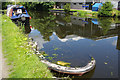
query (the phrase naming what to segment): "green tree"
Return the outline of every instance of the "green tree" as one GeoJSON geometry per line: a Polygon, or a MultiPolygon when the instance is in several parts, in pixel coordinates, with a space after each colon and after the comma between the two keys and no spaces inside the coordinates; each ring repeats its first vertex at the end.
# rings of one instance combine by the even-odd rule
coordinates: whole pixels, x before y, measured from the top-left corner
{"type": "Polygon", "coordinates": [[[111,2],[105,2],[99,11],[98,10],[98,15],[101,16],[111,16],[112,14],[112,10],[113,4],[112,6],[111,2]]]}
{"type": "Polygon", "coordinates": [[[10,2],[2,2],[2,10],[7,9],[7,5],[12,5],[14,3],[10,2]]]}
{"type": "MultiPolygon", "coordinates": [[[[17,2],[17,5],[21,5],[26,6],[24,7],[28,10],[48,10],[49,8],[53,8],[53,7],[55,3],[56,2],[51,1],[49,2],[17,2]]],[[[13,4],[14,6],[14,2],[2,2],[2,9],[7,9],[7,5],[11,4],[12,5],[13,4]]]]}
{"type": "Polygon", "coordinates": [[[67,4],[63,6],[65,7],[63,7],[65,12],[67,12],[67,14],[70,10],[70,3],[65,3],[67,4]]]}
{"type": "Polygon", "coordinates": [[[106,35],[108,31],[111,27],[112,22],[111,24],[112,20],[112,18],[102,17],[97,20],[101,23],[99,24],[102,28],[103,35],[106,35]]]}

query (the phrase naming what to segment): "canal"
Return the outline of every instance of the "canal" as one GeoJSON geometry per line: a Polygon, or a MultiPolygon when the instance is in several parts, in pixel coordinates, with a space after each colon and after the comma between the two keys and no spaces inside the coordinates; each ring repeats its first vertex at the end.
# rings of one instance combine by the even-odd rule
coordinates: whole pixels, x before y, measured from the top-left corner
{"type": "Polygon", "coordinates": [[[64,77],[68,76],[78,78],[118,78],[118,55],[120,55],[119,51],[120,49],[120,28],[118,23],[119,19],[111,18],[101,18],[97,19],[91,18],[84,18],[78,17],[71,15],[59,13],[41,12],[29,12],[32,18],[30,21],[30,23],[32,26],[33,27],[30,33],[29,32],[29,37],[32,37],[38,44],[38,49],[41,51],[45,51],[46,55],[47,54],[46,58],[50,61],[53,62],[62,61],[66,62],[71,63],[70,66],[75,67],[85,66],[90,60],[90,56],[94,57],[96,61],[96,65],[95,69],[94,69],[88,73],[87,73],[82,76],[69,75],[57,73],[52,71],[53,75],[57,77],[64,77]]]}

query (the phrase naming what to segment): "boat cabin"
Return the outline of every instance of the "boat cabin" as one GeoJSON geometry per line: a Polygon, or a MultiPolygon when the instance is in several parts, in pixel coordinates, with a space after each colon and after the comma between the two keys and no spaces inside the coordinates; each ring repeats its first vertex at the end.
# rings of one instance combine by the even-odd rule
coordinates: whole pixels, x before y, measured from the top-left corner
{"type": "Polygon", "coordinates": [[[28,14],[26,10],[23,6],[14,6],[16,7],[11,8],[9,13],[9,17],[18,15],[19,14],[28,14]]]}

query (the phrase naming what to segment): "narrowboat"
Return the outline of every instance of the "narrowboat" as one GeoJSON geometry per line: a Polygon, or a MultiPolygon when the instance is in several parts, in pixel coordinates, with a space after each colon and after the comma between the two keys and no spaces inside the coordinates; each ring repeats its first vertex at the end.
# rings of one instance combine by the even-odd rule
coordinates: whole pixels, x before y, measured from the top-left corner
{"type": "Polygon", "coordinates": [[[14,23],[18,25],[18,22],[22,23],[23,24],[24,24],[25,29],[25,33],[27,33],[31,32],[30,26],[29,19],[31,19],[31,18],[27,11],[24,7],[25,6],[19,5],[8,5],[7,8],[7,16],[9,16],[13,22],[16,22],[14,23]]]}
{"type": "Polygon", "coordinates": [[[15,20],[25,21],[31,19],[31,18],[28,13],[26,9],[25,10],[24,6],[20,5],[9,5],[7,8],[7,16],[8,16],[12,19],[10,20],[17,21],[15,20]]]}

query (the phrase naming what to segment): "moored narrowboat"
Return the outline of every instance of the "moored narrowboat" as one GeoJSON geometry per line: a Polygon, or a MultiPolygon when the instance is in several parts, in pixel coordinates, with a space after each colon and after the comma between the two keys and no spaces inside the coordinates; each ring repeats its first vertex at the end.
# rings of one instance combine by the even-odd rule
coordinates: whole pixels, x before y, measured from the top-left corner
{"type": "Polygon", "coordinates": [[[15,21],[18,20],[23,21],[27,20],[31,18],[28,13],[27,10],[23,7],[25,6],[19,5],[10,5],[12,6],[9,5],[8,9],[7,7],[7,17],[8,15],[11,19],[11,20],[15,21]]]}

